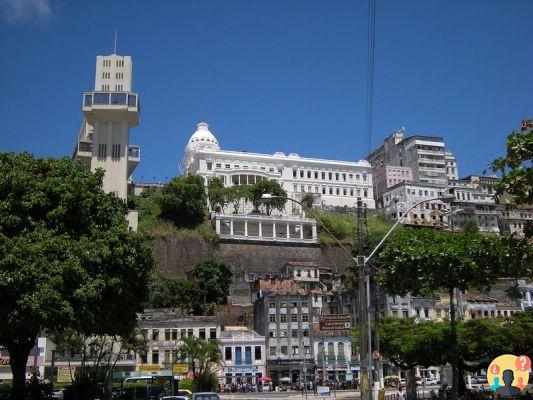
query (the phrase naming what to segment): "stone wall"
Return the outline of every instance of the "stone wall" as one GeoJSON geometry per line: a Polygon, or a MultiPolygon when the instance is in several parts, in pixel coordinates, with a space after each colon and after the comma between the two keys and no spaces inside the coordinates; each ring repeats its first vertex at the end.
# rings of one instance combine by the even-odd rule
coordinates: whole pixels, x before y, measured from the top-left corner
{"type": "Polygon", "coordinates": [[[231,288],[229,301],[233,303],[250,303],[249,281],[255,277],[273,274],[277,273],[288,261],[304,261],[313,262],[322,267],[330,268],[334,273],[343,273],[350,262],[348,256],[337,246],[259,242],[235,241],[221,240],[216,243],[211,243],[199,238],[167,238],[157,239],[154,244],[154,251],[157,263],[157,268],[161,273],[169,275],[182,275],[191,270],[194,264],[207,258],[211,255],[220,260],[224,260],[232,266],[234,274],[234,282],[231,288]]]}

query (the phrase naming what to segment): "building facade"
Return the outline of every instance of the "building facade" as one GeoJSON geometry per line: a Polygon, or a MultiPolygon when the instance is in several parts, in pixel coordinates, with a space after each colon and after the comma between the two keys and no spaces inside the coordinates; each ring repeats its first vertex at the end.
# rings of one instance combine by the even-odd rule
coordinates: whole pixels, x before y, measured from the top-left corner
{"type": "MultiPolygon", "coordinates": [[[[374,202],[371,167],[367,161],[363,160],[356,162],[328,160],[302,157],[295,153],[286,154],[279,152],[272,154],[267,154],[238,151],[222,150],[217,139],[209,130],[208,124],[202,122],[198,124],[196,132],[192,135],[186,147],[183,162],[183,172],[197,174],[203,177],[207,181],[215,177],[220,178],[225,186],[252,184],[264,179],[277,181],[291,198],[300,199],[306,194],[314,194],[316,204],[326,207],[355,207],[358,196],[362,199],[370,209],[374,209],[374,202]]],[[[294,207],[292,201],[288,206],[291,214],[300,212],[299,207],[294,207]]]]}
{"type": "Polygon", "coordinates": [[[389,188],[401,182],[408,181],[412,181],[412,169],[409,167],[386,165],[374,168],[373,175],[374,194],[376,201],[378,207],[383,207],[383,193],[389,188]]]}
{"type": "MultiPolygon", "coordinates": [[[[97,56],[96,65],[95,86],[93,91],[84,93],[82,107],[84,119],[79,132],[72,158],[82,161],[92,172],[99,168],[104,169],[103,187],[104,191],[115,194],[119,198],[126,200],[128,192],[128,182],[134,170],[140,161],[140,146],[130,144],[130,129],[140,123],[140,108],[139,95],[131,91],[132,83],[132,64],[131,57],[112,54],[108,56],[97,56]]],[[[128,216],[131,229],[136,230],[138,215],[132,211],[128,216]]]]}
{"type": "Polygon", "coordinates": [[[204,340],[220,340],[221,334],[221,324],[217,317],[211,316],[184,316],[172,310],[153,310],[147,309],[139,316],[138,325],[147,341],[146,351],[139,355],[139,361],[137,365],[137,370],[150,374],[157,374],[163,369],[173,369],[175,375],[184,376],[188,373],[188,363],[176,358],[176,351],[182,343],[182,338],[193,337],[204,340]]]}
{"type": "Polygon", "coordinates": [[[219,373],[219,380],[221,384],[247,384],[258,385],[260,378],[266,376],[266,362],[265,337],[248,328],[240,326],[228,326],[222,331],[220,340],[221,354],[221,367],[219,373]]]}
{"type": "Polygon", "coordinates": [[[271,292],[263,292],[261,297],[254,302],[254,327],[257,332],[266,337],[267,365],[267,374],[272,380],[276,387],[283,378],[290,378],[292,382],[297,382],[306,372],[308,376],[314,376],[314,368],[311,338],[310,338],[312,315],[312,296],[310,292],[290,291],[279,291],[271,292]]]}
{"type": "Polygon", "coordinates": [[[419,202],[424,200],[428,200],[409,211],[402,221],[403,224],[441,228],[447,227],[447,217],[448,207],[443,201],[438,199],[443,197],[444,189],[437,185],[426,184],[414,182],[401,182],[387,189],[383,196],[384,207],[386,215],[394,219],[398,219],[404,215],[410,207],[419,202]]]}
{"type": "Polygon", "coordinates": [[[384,166],[391,166],[410,167],[412,170],[412,180],[424,184],[428,184],[442,187],[446,186],[448,178],[446,167],[446,159],[451,160],[453,156],[450,151],[447,156],[443,138],[430,136],[418,135],[407,137],[405,135],[405,131],[403,128],[394,132],[384,140],[383,144],[368,155],[367,159],[375,170],[384,166]]]}
{"type": "Polygon", "coordinates": [[[446,173],[449,181],[450,180],[455,180],[459,179],[459,176],[457,162],[455,156],[449,150],[445,150],[445,157],[446,173]]]}

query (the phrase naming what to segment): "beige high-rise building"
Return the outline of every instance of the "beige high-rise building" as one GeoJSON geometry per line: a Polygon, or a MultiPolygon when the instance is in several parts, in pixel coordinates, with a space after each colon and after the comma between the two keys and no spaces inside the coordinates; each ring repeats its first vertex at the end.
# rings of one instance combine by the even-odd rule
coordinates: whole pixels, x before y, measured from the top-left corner
{"type": "MultiPolygon", "coordinates": [[[[78,137],[73,157],[83,162],[93,171],[100,167],[105,171],[103,186],[104,191],[109,192],[126,201],[128,190],[128,181],[132,173],[140,161],[140,146],[130,144],[130,129],[140,123],[140,110],[139,95],[132,92],[132,64],[131,57],[112,54],[107,56],[97,56],[96,63],[95,86],[93,91],[84,93],[82,107],[84,118],[78,137]]],[[[134,211],[129,213],[128,218],[131,229],[136,230],[137,222],[137,215],[134,211]]]]}

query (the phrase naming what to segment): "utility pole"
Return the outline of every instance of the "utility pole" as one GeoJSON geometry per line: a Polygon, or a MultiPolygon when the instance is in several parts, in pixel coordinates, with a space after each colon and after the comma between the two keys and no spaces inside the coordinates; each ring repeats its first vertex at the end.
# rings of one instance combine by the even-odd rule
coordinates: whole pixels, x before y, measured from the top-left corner
{"type": "Polygon", "coordinates": [[[360,376],[361,400],[371,400],[372,386],[372,375],[370,354],[370,345],[368,331],[369,327],[367,297],[371,293],[366,293],[366,263],[364,253],[364,235],[363,228],[365,225],[366,212],[363,208],[363,204],[361,198],[357,198],[357,231],[358,253],[356,258],[358,271],[358,314],[359,332],[360,354],[360,376]]]}

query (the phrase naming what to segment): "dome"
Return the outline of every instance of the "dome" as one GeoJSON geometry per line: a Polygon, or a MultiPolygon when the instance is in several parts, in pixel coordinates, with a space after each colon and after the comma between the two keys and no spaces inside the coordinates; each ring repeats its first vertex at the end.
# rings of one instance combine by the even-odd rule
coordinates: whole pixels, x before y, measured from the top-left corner
{"type": "Polygon", "coordinates": [[[214,136],[209,130],[209,126],[206,122],[201,122],[197,124],[197,129],[195,133],[191,137],[185,149],[212,149],[219,150],[220,148],[218,142],[214,136]]]}

